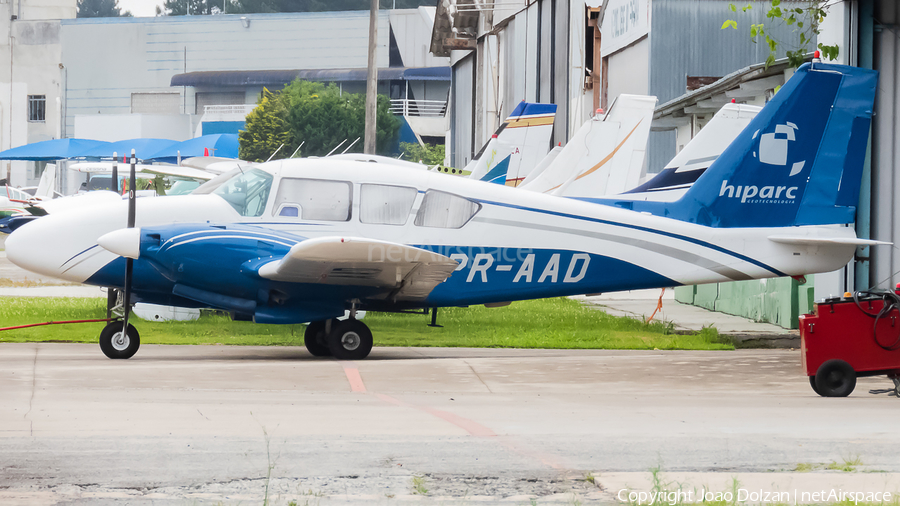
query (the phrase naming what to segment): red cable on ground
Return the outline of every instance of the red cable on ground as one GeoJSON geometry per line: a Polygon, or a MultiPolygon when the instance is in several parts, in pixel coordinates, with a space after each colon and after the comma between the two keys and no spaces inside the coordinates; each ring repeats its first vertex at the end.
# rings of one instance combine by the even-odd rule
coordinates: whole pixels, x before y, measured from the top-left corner
{"type": "Polygon", "coordinates": [[[108,319],[93,319],[89,320],[72,320],[70,321],[48,322],[9,327],[4,327],[0,328],[0,331],[12,330],[40,326],[60,324],[84,323],[101,322],[106,322],[111,321],[108,319]]]}
{"type": "Polygon", "coordinates": [[[646,321],[646,323],[650,323],[654,318],[658,311],[662,309],[663,305],[663,296],[665,292],[665,288],[663,288],[659,298],[658,303],[656,308],[649,318],[646,321]]]}

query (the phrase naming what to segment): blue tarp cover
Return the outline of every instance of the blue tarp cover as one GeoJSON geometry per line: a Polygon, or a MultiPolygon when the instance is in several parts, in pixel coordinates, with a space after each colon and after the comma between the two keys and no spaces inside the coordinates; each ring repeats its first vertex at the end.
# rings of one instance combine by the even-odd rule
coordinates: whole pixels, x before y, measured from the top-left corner
{"type": "Polygon", "coordinates": [[[80,157],[85,152],[96,148],[101,149],[111,143],[86,139],[70,138],[57,139],[39,142],[13,148],[0,152],[0,160],[14,160],[47,161],[80,157]]]}
{"type": "Polygon", "coordinates": [[[78,156],[93,158],[112,158],[114,153],[117,153],[118,158],[121,160],[123,156],[129,156],[133,148],[136,152],[136,158],[143,160],[147,160],[154,154],[172,145],[176,144],[176,141],[165,139],[143,138],[138,138],[108,143],[104,143],[107,145],[86,151],[78,156]]]}
{"type": "Polygon", "coordinates": [[[173,162],[177,159],[178,152],[180,152],[182,159],[191,157],[204,156],[206,148],[209,150],[209,156],[229,158],[238,158],[238,134],[210,134],[173,144],[149,156],[144,160],[151,160],[173,162]]]}

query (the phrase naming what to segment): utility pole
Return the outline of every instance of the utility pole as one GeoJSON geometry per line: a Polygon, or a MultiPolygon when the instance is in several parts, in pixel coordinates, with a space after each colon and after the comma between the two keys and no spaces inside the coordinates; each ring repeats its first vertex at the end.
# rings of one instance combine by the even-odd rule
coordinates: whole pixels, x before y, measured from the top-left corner
{"type": "Polygon", "coordinates": [[[371,0],[369,34],[369,48],[367,74],[367,89],[365,107],[366,112],[365,117],[364,150],[365,154],[375,154],[376,150],[376,116],[377,94],[377,61],[376,57],[377,25],[378,18],[379,0],[371,0]]]}

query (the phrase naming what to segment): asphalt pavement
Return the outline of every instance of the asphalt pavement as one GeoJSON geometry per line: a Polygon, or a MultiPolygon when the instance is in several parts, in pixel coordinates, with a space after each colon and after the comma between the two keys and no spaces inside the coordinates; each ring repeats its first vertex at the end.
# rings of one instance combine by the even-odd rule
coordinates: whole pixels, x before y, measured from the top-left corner
{"type": "Polygon", "coordinates": [[[862,378],[850,398],[821,398],[814,394],[800,368],[799,351],[741,350],[728,352],[397,348],[375,348],[369,359],[352,363],[311,357],[302,347],[148,346],[126,361],[107,360],[95,344],[0,344],[0,504],[263,504],[267,489],[272,504],[387,504],[413,502],[432,504],[612,504],[622,490],[652,491],[652,469],[662,468],[661,478],[696,488],[730,489],[733,479],[769,490],[798,491],[835,488],[900,492],[900,433],[896,429],[900,399],[868,391],[891,386],[885,378],[862,378]],[[826,469],[850,464],[856,473],[826,469]]]}

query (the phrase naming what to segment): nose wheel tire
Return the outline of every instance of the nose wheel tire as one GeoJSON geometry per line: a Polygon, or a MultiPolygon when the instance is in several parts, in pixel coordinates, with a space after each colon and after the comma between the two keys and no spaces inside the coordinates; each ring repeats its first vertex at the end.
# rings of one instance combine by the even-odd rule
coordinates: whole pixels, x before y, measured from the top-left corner
{"type": "Polygon", "coordinates": [[[325,329],[326,325],[326,321],[318,321],[314,322],[310,322],[306,329],[304,336],[304,343],[310,354],[317,357],[326,356],[330,356],[331,352],[327,344],[325,329]]]}
{"type": "Polygon", "coordinates": [[[372,349],[373,343],[372,333],[364,323],[354,319],[350,319],[343,321],[334,321],[332,331],[328,337],[328,347],[334,357],[340,360],[360,360],[366,358],[372,349]]]}
{"type": "Polygon", "coordinates": [[[123,322],[112,322],[101,331],[99,341],[101,349],[106,356],[111,359],[127,359],[133,356],[138,350],[140,346],[140,340],[138,331],[133,325],[128,324],[127,331],[123,333],[123,322]]]}
{"type": "Polygon", "coordinates": [[[827,397],[846,397],[854,390],[856,383],[856,374],[853,368],[846,361],[834,359],[825,362],[818,369],[815,376],[815,390],[819,395],[827,397]]]}

